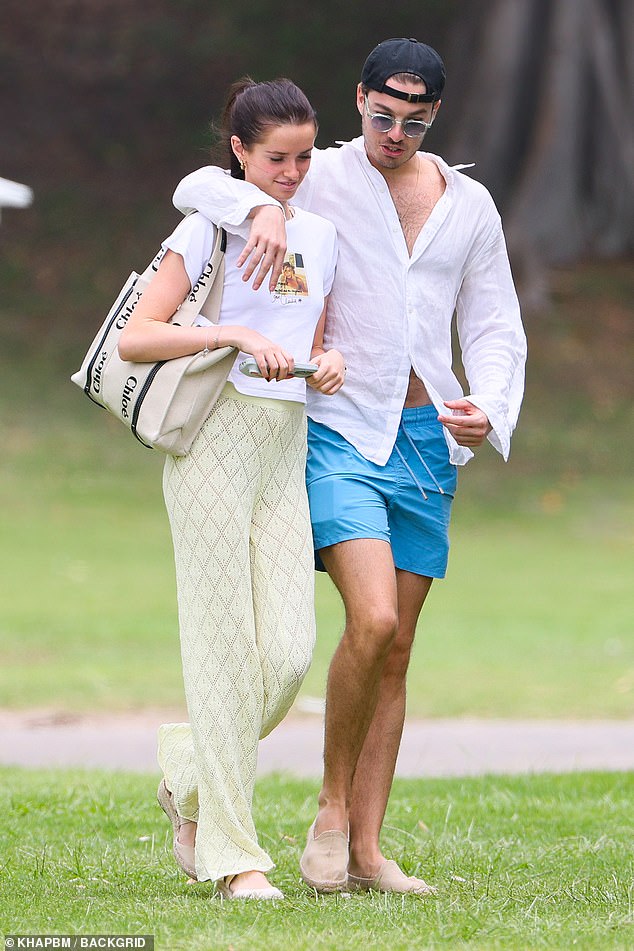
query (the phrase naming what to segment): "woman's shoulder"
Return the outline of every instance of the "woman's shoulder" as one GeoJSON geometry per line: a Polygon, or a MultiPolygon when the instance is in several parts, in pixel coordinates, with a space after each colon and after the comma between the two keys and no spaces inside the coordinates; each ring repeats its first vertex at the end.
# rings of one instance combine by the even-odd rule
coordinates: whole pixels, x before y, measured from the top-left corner
{"type": "Polygon", "coordinates": [[[215,241],[216,229],[211,221],[198,212],[193,212],[185,217],[162,243],[162,247],[181,255],[192,286],[201,274],[212,253],[215,241]]]}
{"type": "Polygon", "coordinates": [[[170,236],[166,239],[165,243],[180,241],[196,240],[206,244],[210,239],[213,241],[215,234],[215,225],[200,212],[194,211],[186,215],[178,224],[170,236]]]}

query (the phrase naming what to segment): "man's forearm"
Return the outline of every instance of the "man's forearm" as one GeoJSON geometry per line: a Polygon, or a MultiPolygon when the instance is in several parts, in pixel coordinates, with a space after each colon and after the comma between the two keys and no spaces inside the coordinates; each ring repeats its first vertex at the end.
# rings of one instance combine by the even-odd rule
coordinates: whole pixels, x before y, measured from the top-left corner
{"type": "Polygon", "coordinates": [[[179,183],[174,193],[173,204],[183,213],[193,210],[199,211],[217,225],[223,227],[228,231],[248,238],[250,230],[249,218],[254,208],[264,205],[275,205],[281,208],[280,203],[250,183],[233,178],[224,170],[214,166],[206,166],[191,173],[179,183]]]}

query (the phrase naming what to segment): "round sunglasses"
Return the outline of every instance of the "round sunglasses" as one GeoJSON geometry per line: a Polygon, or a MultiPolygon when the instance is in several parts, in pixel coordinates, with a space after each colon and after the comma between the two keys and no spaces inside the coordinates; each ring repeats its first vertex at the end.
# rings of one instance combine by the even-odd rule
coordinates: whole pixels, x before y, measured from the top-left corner
{"type": "Polygon", "coordinates": [[[396,124],[400,125],[403,132],[407,137],[415,138],[423,135],[432,127],[433,119],[429,122],[418,119],[399,120],[391,116],[379,113],[371,113],[369,109],[368,96],[364,96],[366,114],[370,120],[370,124],[375,131],[383,133],[389,132],[396,124]]]}

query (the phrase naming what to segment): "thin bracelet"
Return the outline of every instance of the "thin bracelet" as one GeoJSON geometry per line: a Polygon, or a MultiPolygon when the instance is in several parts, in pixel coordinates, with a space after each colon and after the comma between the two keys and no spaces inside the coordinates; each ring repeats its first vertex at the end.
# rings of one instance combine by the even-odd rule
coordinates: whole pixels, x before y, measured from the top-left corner
{"type": "MultiPolygon", "coordinates": [[[[205,346],[202,352],[204,356],[211,352],[208,345],[209,339],[209,332],[207,328],[205,335],[205,346]]],[[[213,349],[214,350],[218,349],[219,345],[220,328],[216,332],[214,340],[213,349]]]]}

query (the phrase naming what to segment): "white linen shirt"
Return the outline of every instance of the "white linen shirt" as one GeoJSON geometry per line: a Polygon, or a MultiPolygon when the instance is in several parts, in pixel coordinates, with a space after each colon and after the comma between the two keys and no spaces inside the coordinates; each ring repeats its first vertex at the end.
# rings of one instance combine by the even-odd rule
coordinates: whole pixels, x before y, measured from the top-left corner
{"type": "MultiPolygon", "coordinates": [[[[336,226],[339,242],[338,267],[329,300],[323,347],[341,350],[348,367],[345,385],[332,397],[308,388],[307,415],[342,434],[366,459],[383,466],[393,451],[412,366],[439,412],[448,413],[442,402],[462,397],[462,388],[452,369],[451,326],[455,311],[462,359],[470,389],[467,398],[487,415],[493,429],[488,438],[506,460],[523,395],[526,344],[499,215],[486,188],[448,165],[439,157],[425,152],[424,157],[436,163],[447,185],[416,240],[411,258],[385,178],[368,161],[362,136],[337,148],[314,150],[310,170],[294,202],[331,220],[336,226]]],[[[246,217],[254,206],[278,203],[252,185],[230,178],[225,171],[208,167],[188,175],[175,191],[174,202],[181,210],[195,207],[228,230],[247,236],[251,226],[246,217]]],[[[446,428],[443,429],[453,464],[465,464],[474,453],[458,445],[446,428]]]]}
{"type": "MultiPolygon", "coordinates": [[[[256,330],[284,347],[299,362],[309,362],[316,328],[333,282],[337,257],[336,230],[332,223],[299,207],[294,217],[287,222],[288,251],[292,254],[299,274],[304,279],[305,289],[301,292],[275,290],[271,292],[266,281],[255,293],[250,284],[244,282],[236,262],[246,243],[240,236],[228,233],[225,256],[224,283],[218,319],[218,326],[237,325],[256,330]]],[[[181,255],[191,284],[197,281],[213,250],[216,230],[208,218],[198,213],[185,217],[162,245],[181,255]]],[[[300,378],[272,381],[246,376],[239,371],[239,365],[249,355],[239,350],[228,379],[240,393],[276,399],[306,402],[306,382],[300,378]]],[[[200,314],[194,323],[204,326],[211,323],[200,314]]]]}

